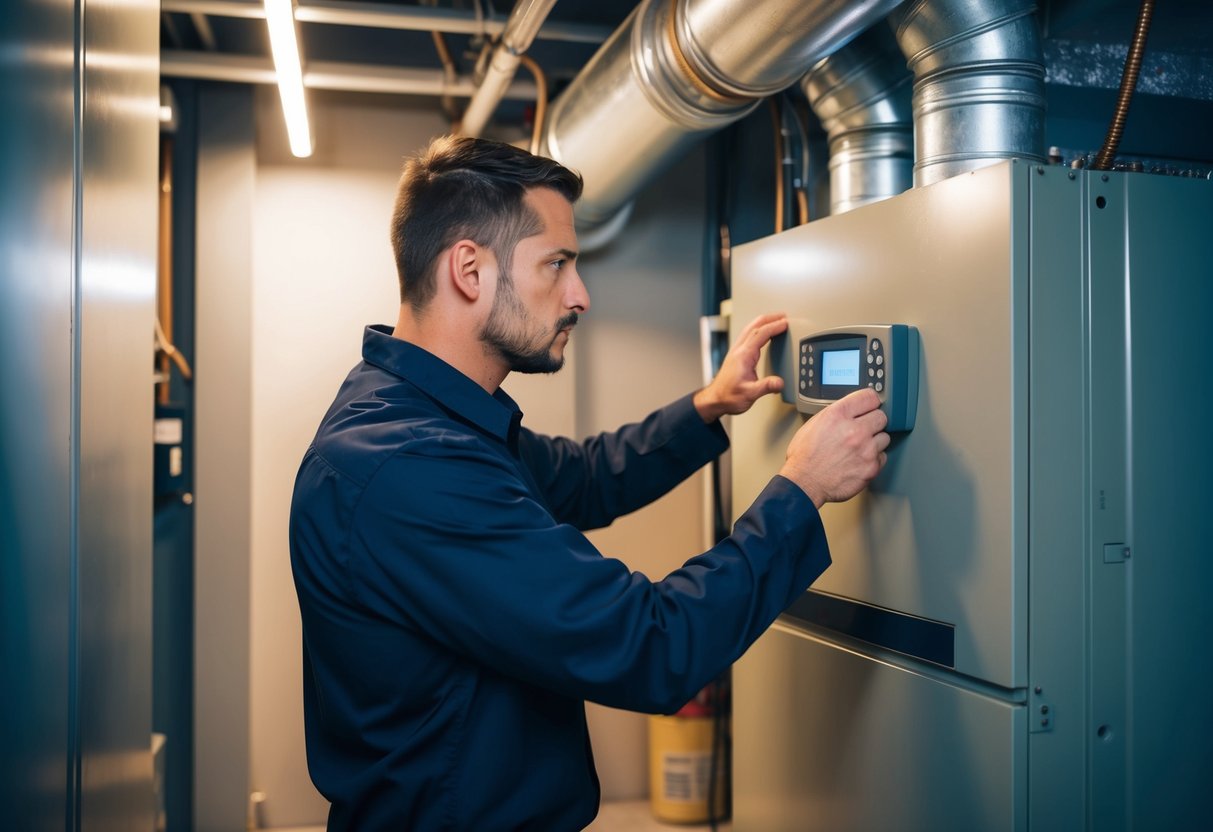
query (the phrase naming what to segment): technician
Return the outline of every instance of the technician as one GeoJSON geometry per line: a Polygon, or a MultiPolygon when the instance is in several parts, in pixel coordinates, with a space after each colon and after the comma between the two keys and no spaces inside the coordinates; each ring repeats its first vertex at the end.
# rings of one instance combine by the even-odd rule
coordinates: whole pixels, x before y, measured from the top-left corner
{"type": "Polygon", "coordinates": [[[784,465],[725,540],[656,583],[597,551],[582,533],[654,501],[727,447],[720,416],[741,413],[783,382],[756,376],[760,349],[787,326],[782,315],[761,316],[741,333],[712,384],[618,431],[579,442],[534,434],[501,385],[510,372],[547,373],[559,370],[572,329],[591,303],[576,267],[577,247],[572,208],[583,187],[579,176],[552,161],[500,143],[450,137],[437,140],[404,167],[391,227],[402,298],[395,328],[372,326],[364,332],[363,359],[346,378],[305,455],[297,477],[290,521],[291,557],[303,621],[305,717],[309,773],[331,805],[329,830],[577,830],[592,822],[600,793],[584,716],[584,700],[644,712],[673,712],[728,667],[831,562],[818,507],[856,495],[883,466],[888,439],[876,393],[860,390],[814,417],[792,438],[784,465]]]}

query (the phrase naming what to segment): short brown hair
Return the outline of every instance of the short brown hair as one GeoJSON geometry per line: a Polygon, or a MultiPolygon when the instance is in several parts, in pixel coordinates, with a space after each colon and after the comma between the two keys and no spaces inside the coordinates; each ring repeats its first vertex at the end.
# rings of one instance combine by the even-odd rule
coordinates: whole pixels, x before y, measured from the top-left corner
{"type": "Polygon", "coordinates": [[[420,311],[436,293],[435,262],[442,251],[462,238],[470,239],[493,250],[504,274],[508,275],[513,250],[521,239],[542,231],[538,215],[523,202],[527,189],[539,187],[551,188],[573,203],[582,195],[582,177],[554,161],[504,143],[469,137],[444,136],[433,141],[425,150],[406,161],[398,187],[391,228],[391,239],[399,277],[401,301],[420,311]]]}

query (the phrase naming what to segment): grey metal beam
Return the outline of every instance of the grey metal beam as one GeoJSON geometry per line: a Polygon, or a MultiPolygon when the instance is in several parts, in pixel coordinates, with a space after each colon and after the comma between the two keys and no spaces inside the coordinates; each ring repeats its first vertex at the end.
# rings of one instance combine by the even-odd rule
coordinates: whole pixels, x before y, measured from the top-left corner
{"type": "MultiPolygon", "coordinates": [[[[312,62],[304,70],[304,85],[309,88],[354,92],[471,97],[477,88],[469,78],[448,82],[441,70],[425,70],[333,62],[312,62]]],[[[164,49],[161,53],[161,76],[255,84],[276,84],[277,78],[271,59],[267,58],[164,49]]],[[[533,100],[537,93],[532,82],[514,81],[505,93],[506,99],[533,100]]]]}
{"type": "MultiPolygon", "coordinates": [[[[300,22],[465,34],[499,35],[505,29],[506,19],[478,19],[474,13],[453,9],[325,0],[300,0],[296,6],[295,17],[300,22]]],[[[243,0],[162,0],[161,11],[250,19],[265,19],[263,3],[243,0]]],[[[597,44],[603,43],[614,29],[610,27],[586,24],[550,22],[544,24],[536,35],[540,39],[597,44]]]]}

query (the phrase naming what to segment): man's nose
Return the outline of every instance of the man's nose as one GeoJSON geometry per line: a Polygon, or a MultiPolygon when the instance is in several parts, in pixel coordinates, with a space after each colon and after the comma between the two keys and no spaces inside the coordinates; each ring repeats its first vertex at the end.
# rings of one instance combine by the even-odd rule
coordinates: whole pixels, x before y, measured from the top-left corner
{"type": "Polygon", "coordinates": [[[586,313],[590,306],[590,299],[588,290],[580,276],[575,270],[566,297],[566,306],[580,314],[586,313]]]}

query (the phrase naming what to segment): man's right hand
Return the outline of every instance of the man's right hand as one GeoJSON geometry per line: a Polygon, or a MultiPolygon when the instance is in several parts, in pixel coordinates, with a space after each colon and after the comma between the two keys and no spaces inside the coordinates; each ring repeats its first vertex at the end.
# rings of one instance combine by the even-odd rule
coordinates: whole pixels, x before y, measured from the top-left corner
{"type": "Polygon", "coordinates": [[[872,389],[863,389],[848,395],[815,415],[800,428],[789,443],[786,460],[779,473],[797,484],[820,509],[825,502],[842,502],[858,494],[879,472],[886,462],[885,450],[891,439],[884,431],[888,417],[879,409],[880,399],[872,389]]]}

